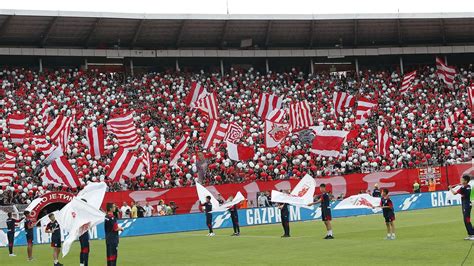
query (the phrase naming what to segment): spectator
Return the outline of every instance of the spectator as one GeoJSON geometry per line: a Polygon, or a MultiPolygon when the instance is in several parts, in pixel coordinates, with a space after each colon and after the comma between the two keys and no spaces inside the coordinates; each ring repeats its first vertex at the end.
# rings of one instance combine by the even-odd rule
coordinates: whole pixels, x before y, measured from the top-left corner
{"type": "Polygon", "coordinates": [[[435,192],[436,190],[436,181],[434,179],[430,179],[428,185],[428,191],[431,192],[435,192]]]}
{"type": "Polygon", "coordinates": [[[378,186],[378,184],[375,184],[374,187],[374,191],[373,189],[372,196],[375,197],[381,197],[381,192],[378,186]]]}
{"type": "Polygon", "coordinates": [[[422,192],[420,190],[420,183],[419,185],[418,181],[415,180],[414,184],[413,185],[413,191],[414,193],[418,193],[422,192]]]}
{"type": "Polygon", "coordinates": [[[126,202],[123,202],[123,204],[121,208],[120,209],[121,217],[122,219],[126,219],[130,218],[131,210],[131,209],[126,202]]]}
{"type": "Polygon", "coordinates": [[[220,203],[218,204],[223,204],[225,202],[221,194],[218,194],[217,197],[217,201],[220,203]]]}
{"type": "Polygon", "coordinates": [[[138,218],[138,209],[136,203],[137,202],[132,201],[131,214],[131,218],[133,219],[138,218]]]}
{"type": "Polygon", "coordinates": [[[144,217],[151,217],[152,215],[153,209],[149,204],[149,202],[146,202],[145,206],[143,208],[145,212],[144,217]]]}
{"type": "Polygon", "coordinates": [[[166,207],[163,200],[160,200],[156,208],[157,208],[157,215],[160,216],[166,215],[166,207]]]}
{"type": "Polygon", "coordinates": [[[137,210],[137,218],[143,218],[145,213],[145,209],[141,206],[140,202],[137,202],[136,206],[137,210]]]}
{"type": "Polygon", "coordinates": [[[258,198],[257,197],[258,207],[266,207],[270,205],[268,201],[268,199],[266,195],[262,192],[260,192],[258,198]]]}
{"type": "Polygon", "coordinates": [[[170,205],[169,205],[171,209],[171,215],[176,215],[176,210],[177,212],[178,207],[174,201],[170,201],[170,205]]]}

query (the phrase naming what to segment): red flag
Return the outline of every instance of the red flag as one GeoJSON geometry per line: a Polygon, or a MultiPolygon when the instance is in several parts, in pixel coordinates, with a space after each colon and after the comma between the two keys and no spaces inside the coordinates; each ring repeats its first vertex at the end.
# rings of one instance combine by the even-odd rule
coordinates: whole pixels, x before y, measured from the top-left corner
{"type": "Polygon", "coordinates": [[[133,177],[140,175],[143,170],[144,166],[142,160],[133,155],[127,150],[122,147],[121,146],[116,153],[110,165],[107,175],[110,178],[115,182],[119,181],[122,176],[133,177]]]}
{"type": "Polygon", "coordinates": [[[15,174],[16,158],[11,158],[13,159],[8,159],[2,162],[0,162],[0,187],[9,185],[13,180],[14,174],[15,174]]]}
{"type": "Polygon", "coordinates": [[[356,118],[356,124],[361,125],[365,124],[366,121],[370,114],[371,110],[377,106],[377,103],[362,97],[362,98],[357,101],[356,118]]]}
{"type": "Polygon", "coordinates": [[[334,92],[333,97],[333,103],[336,115],[337,116],[341,116],[339,115],[343,114],[344,109],[350,107],[354,106],[355,102],[355,98],[351,95],[347,93],[343,92],[334,92]]]}
{"type": "Polygon", "coordinates": [[[414,87],[412,87],[412,82],[415,80],[417,71],[413,71],[409,73],[405,75],[404,75],[401,86],[399,92],[402,93],[406,92],[414,87]]]}
{"type": "Polygon", "coordinates": [[[390,153],[389,147],[390,147],[391,142],[391,138],[387,130],[385,130],[385,128],[378,126],[377,131],[377,149],[379,154],[384,156],[388,156],[390,153]]]}
{"type": "Polygon", "coordinates": [[[224,138],[227,132],[228,125],[220,122],[216,120],[210,120],[206,133],[206,135],[204,139],[204,144],[202,148],[207,149],[220,143],[224,138]]]}
{"type": "Polygon", "coordinates": [[[24,142],[26,128],[25,124],[28,120],[25,115],[21,114],[10,114],[8,117],[8,122],[10,134],[10,137],[13,143],[15,143],[20,144],[24,142]]]}
{"type": "Polygon", "coordinates": [[[193,103],[202,98],[208,95],[208,93],[206,89],[199,83],[195,82],[193,82],[191,86],[190,91],[187,96],[185,100],[185,104],[189,106],[193,103]]]}
{"type": "Polygon", "coordinates": [[[228,155],[231,160],[240,161],[245,161],[249,160],[253,158],[255,154],[254,148],[252,147],[248,147],[243,145],[227,142],[227,149],[228,155]]]}
{"type": "Polygon", "coordinates": [[[224,141],[229,142],[235,143],[239,141],[243,136],[243,129],[236,123],[232,122],[228,124],[227,131],[224,138],[224,141]]]}
{"type": "Polygon", "coordinates": [[[61,147],[63,151],[67,151],[68,146],[70,129],[73,121],[73,117],[64,117],[63,115],[59,115],[50,123],[46,129],[46,133],[49,137],[50,135],[51,140],[61,147]]]}
{"type": "Polygon", "coordinates": [[[349,131],[329,130],[323,130],[318,132],[315,137],[312,144],[311,151],[316,154],[328,157],[338,157],[341,150],[343,144],[346,140],[347,134],[348,136],[349,131]]]}
{"type": "Polygon", "coordinates": [[[292,128],[292,131],[298,131],[302,129],[307,128],[313,125],[313,120],[311,112],[311,109],[309,103],[305,100],[294,104],[291,104],[289,109],[290,115],[290,124],[292,128]]]}
{"type": "Polygon", "coordinates": [[[198,100],[194,103],[194,107],[202,111],[209,116],[210,119],[215,119],[219,118],[219,111],[217,97],[216,93],[215,92],[213,93],[208,95],[198,100]]]}
{"type": "Polygon", "coordinates": [[[448,87],[453,87],[453,84],[456,73],[455,67],[451,67],[445,64],[443,60],[437,56],[436,60],[437,72],[438,78],[444,81],[444,83],[448,85],[448,87]]]}
{"type": "Polygon", "coordinates": [[[264,132],[265,138],[265,147],[268,148],[273,148],[279,146],[279,145],[287,136],[290,132],[290,125],[287,123],[277,123],[267,120],[265,122],[265,128],[264,132]]]}

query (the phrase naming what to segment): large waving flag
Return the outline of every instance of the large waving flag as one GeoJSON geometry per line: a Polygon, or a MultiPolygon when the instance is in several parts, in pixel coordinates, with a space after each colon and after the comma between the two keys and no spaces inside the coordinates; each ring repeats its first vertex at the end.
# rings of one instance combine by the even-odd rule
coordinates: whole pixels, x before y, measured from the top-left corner
{"type": "Polygon", "coordinates": [[[12,158],[14,159],[8,159],[2,162],[0,162],[0,187],[9,185],[13,180],[14,174],[15,174],[16,158],[12,158]]]}
{"type": "Polygon", "coordinates": [[[43,182],[50,184],[55,184],[64,186],[72,188],[76,188],[82,185],[79,179],[71,165],[65,156],[62,156],[52,162],[46,169],[42,177],[43,182]]]}
{"type": "Polygon", "coordinates": [[[218,119],[219,117],[219,111],[217,97],[216,93],[214,92],[198,100],[194,103],[194,107],[202,111],[208,115],[210,119],[218,119]]]}
{"type": "Polygon", "coordinates": [[[445,64],[443,60],[437,56],[436,60],[437,72],[438,78],[444,81],[444,83],[448,85],[448,87],[453,87],[454,80],[456,73],[455,67],[451,67],[445,64]]]}
{"type": "Polygon", "coordinates": [[[260,117],[265,119],[273,110],[280,109],[282,105],[283,99],[274,94],[266,93],[262,93],[259,97],[258,102],[257,115],[260,117]]]}
{"type": "Polygon", "coordinates": [[[67,236],[63,243],[62,249],[63,257],[67,255],[73,242],[80,236],[90,229],[104,221],[105,214],[98,209],[87,202],[83,201],[79,197],[75,197],[67,204],[57,213],[56,218],[62,229],[68,232],[67,236]]]}
{"type": "Polygon", "coordinates": [[[121,147],[116,153],[111,163],[106,175],[115,182],[119,181],[122,176],[125,176],[130,178],[140,175],[143,170],[144,165],[141,159],[135,156],[127,150],[121,147]]]}
{"type": "Polygon", "coordinates": [[[35,150],[42,153],[46,156],[50,155],[53,152],[58,148],[47,141],[45,136],[35,136],[32,138],[35,148],[35,150]]]}
{"type": "Polygon", "coordinates": [[[222,123],[216,120],[210,120],[206,133],[206,135],[204,138],[203,149],[207,149],[216,145],[220,143],[225,137],[227,132],[228,126],[228,124],[222,123]]]}
{"type": "Polygon", "coordinates": [[[198,196],[199,201],[203,204],[206,202],[206,197],[209,196],[211,197],[212,211],[210,212],[220,212],[228,210],[231,207],[239,203],[244,200],[245,200],[244,196],[242,195],[240,191],[238,192],[232,201],[220,205],[216,198],[212,195],[212,193],[199,183],[196,183],[196,189],[198,196]]]}
{"type": "Polygon", "coordinates": [[[10,133],[10,137],[13,143],[20,144],[24,142],[24,140],[26,132],[26,128],[25,124],[28,120],[26,116],[22,114],[10,114],[7,120],[10,133]]]}
{"type": "Polygon", "coordinates": [[[289,111],[286,107],[285,109],[276,109],[269,113],[266,120],[268,120],[272,122],[281,123],[285,120],[287,115],[288,115],[289,111]]]}
{"type": "Polygon", "coordinates": [[[191,136],[187,135],[181,138],[177,144],[171,155],[171,160],[169,163],[170,166],[175,166],[179,158],[181,158],[181,154],[185,152],[188,146],[188,142],[191,136]]]}
{"type": "Polygon", "coordinates": [[[350,107],[354,106],[355,102],[355,98],[351,95],[345,92],[334,92],[333,97],[333,103],[335,112],[337,116],[339,116],[343,113],[344,109],[350,107]]]}
{"type": "Polygon", "coordinates": [[[357,194],[359,195],[354,195],[347,198],[341,201],[334,209],[361,209],[365,208],[370,209],[380,207],[380,205],[381,199],[377,197],[374,197],[368,194],[357,194]]]}
{"type": "Polygon", "coordinates": [[[199,83],[197,82],[193,82],[191,86],[190,91],[189,93],[185,99],[185,104],[189,106],[193,103],[202,98],[208,95],[208,93],[206,89],[199,83]]]}
{"type": "Polygon", "coordinates": [[[228,156],[231,160],[238,161],[244,161],[251,160],[254,156],[255,154],[254,147],[250,147],[239,144],[235,144],[230,142],[227,142],[227,150],[228,156]]]}
{"type": "Polygon", "coordinates": [[[267,120],[265,122],[265,128],[264,132],[265,138],[265,147],[268,148],[273,148],[279,146],[282,141],[286,138],[291,131],[291,126],[287,123],[278,123],[267,120]]]}
{"type": "Polygon", "coordinates": [[[358,125],[364,125],[370,115],[372,109],[376,107],[377,103],[373,101],[369,100],[365,98],[362,98],[357,101],[356,116],[356,124],[358,125]]]}
{"type": "Polygon", "coordinates": [[[224,141],[234,143],[238,142],[243,136],[243,128],[236,123],[234,122],[230,122],[227,127],[227,131],[224,138],[224,141]]]}
{"type": "Polygon", "coordinates": [[[132,113],[120,116],[107,121],[107,130],[108,130],[115,135],[118,141],[119,145],[125,149],[136,149],[140,144],[140,139],[137,133],[137,130],[134,122],[132,113]]]}
{"type": "Polygon", "coordinates": [[[98,159],[104,154],[104,134],[103,125],[100,125],[97,127],[86,128],[87,145],[89,149],[89,152],[93,158],[98,159]]]}
{"type": "Polygon", "coordinates": [[[324,156],[329,157],[338,157],[340,152],[342,148],[343,143],[346,141],[347,137],[350,132],[349,131],[329,130],[323,130],[317,133],[313,140],[312,146],[310,150],[313,153],[324,156]]]}
{"type": "Polygon", "coordinates": [[[51,140],[61,147],[63,151],[66,151],[68,147],[70,129],[73,122],[74,117],[66,117],[62,115],[58,115],[48,126],[46,129],[46,133],[49,137],[50,135],[51,140]]]}
{"type": "Polygon", "coordinates": [[[289,117],[290,117],[289,121],[292,128],[292,132],[297,131],[313,126],[313,120],[311,112],[311,108],[307,100],[306,100],[292,104],[290,104],[289,113],[289,117]]]}
{"type": "Polygon", "coordinates": [[[313,202],[313,198],[316,186],[316,183],[313,177],[307,174],[300,181],[295,187],[290,194],[284,193],[274,190],[272,190],[271,195],[271,202],[286,203],[297,206],[306,206],[313,202]]]}
{"type": "Polygon", "coordinates": [[[409,73],[405,75],[404,75],[401,86],[399,92],[402,93],[406,92],[414,87],[412,87],[412,82],[415,80],[417,71],[413,71],[409,73]]]}
{"type": "Polygon", "coordinates": [[[390,148],[391,142],[391,138],[388,131],[385,128],[378,126],[377,131],[377,150],[380,155],[387,156],[389,155],[390,151],[389,146],[390,148]]]}
{"type": "Polygon", "coordinates": [[[470,85],[472,86],[467,87],[468,95],[469,104],[472,111],[474,111],[474,85],[470,85]]]}

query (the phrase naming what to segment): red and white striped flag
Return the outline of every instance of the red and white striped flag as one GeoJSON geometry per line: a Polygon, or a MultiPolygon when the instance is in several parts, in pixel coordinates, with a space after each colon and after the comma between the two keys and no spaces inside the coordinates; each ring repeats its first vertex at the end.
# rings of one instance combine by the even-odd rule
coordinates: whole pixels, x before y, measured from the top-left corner
{"type": "Polygon", "coordinates": [[[119,181],[123,176],[130,177],[128,178],[139,176],[143,170],[144,165],[142,160],[133,155],[133,154],[124,148],[120,147],[114,156],[114,158],[111,163],[106,175],[115,182],[119,181]]]}
{"type": "Polygon", "coordinates": [[[70,129],[74,118],[72,117],[65,117],[62,115],[58,115],[48,126],[46,129],[46,134],[51,137],[51,141],[55,143],[61,147],[63,151],[67,151],[68,146],[70,129]]]}
{"type": "Polygon", "coordinates": [[[437,72],[438,78],[444,81],[444,83],[448,85],[448,87],[453,87],[454,80],[456,72],[455,68],[447,65],[444,62],[441,58],[437,57],[436,60],[437,72]]]}
{"type": "Polygon", "coordinates": [[[206,89],[199,83],[197,82],[193,82],[191,86],[190,91],[187,96],[185,100],[185,104],[189,106],[193,103],[202,98],[208,95],[208,93],[206,89]]]}
{"type": "Polygon", "coordinates": [[[99,125],[98,127],[93,127],[86,129],[87,144],[89,149],[89,152],[93,158],[98,159],[104,154],[104,134],[103,125],[99,125]]]}
{"type": "Polygon", "coordinates": [[[268,114],[266,120],[268,120],[272,122],[279,123],[283,122],[286,118],[286,117],[289,112],[290,111],[286,108],[284,109],[276,109],[272,111],[272,112],[268,114]]]}
{"type": "Polygon", "coordinates": [[[258,103],[257,115],[262,118],[267,118],[267,117],[273,110],[277,109],[281,109],[282,103],[282,98],[277,96],[278,95],[267,93],[263,93],[259,96],[258,103]]]}
{"type": "Polygon", "coordinates": [[[377,150],[380,155],[387,156],[390,154],[390,150],[389,148],[391,144],[392,139],[391,138],[388,131],[385,128],[378,126],[377,131],[377,150]]]}
{"type": "Polygon", "coordinates": [[[231,160],[238,161],[245,161],[249,160],[253,158],[255,154],[254,148],[238,144],[230,143],[232,142],[227,142],[227,150],[228,156],[231,160]]]}
{"type": "Polygon", "coordinates": [[[227,132],[228,126],[229,125],[220,122],[216,120],[210,120],[206,133],[206,135],[204,139],[203,147],[204,149],[208,149],[220,143],[224,138],[227,132]]]}
{"type": "Polygon", "coordinates": [[[243,136],[243,129],[239,125],[234,122],[230,122],[227,127],[227,131],[224,138],[224,141],[234,143],[238,142],[243,136]]]}
{"type": "Polygon", "coordinates": [[[150,175],[151,175],[151,169],[150,154],[147,149],[143,148],[142,149],[142,160],[144,165],[144,169],[145,169],[147,174],[150,175]]]}
{"type": "Polygon", "coordinates": [[[55,160],[46,168],[42,177],[43,182],[50,184],[55,184],[65,186],[71,188],[76,188],[81,186],[81,183],[77,175],[69,162],[65,156],[61,156],[61,157],[55,160]]]}
{"type": "Polygon", "coordinates": [[[299,131],[299,130],[313,126],[313,120],[310,106],[307,100],[303,100],[305,101],[298,102],[290,105],[289,111],[290,115],[290,119],[289,121],[292,128],[292,131],[299,131]]]}
{"type": "Polygon", "coordinates": [[[457,122],[461,113],[461,112],[458,111],[450,115],[445,118],[445,130],[450,131],[452,130],[452,127],[455,122],[457,122]]]}
{"type": "Polygon", "coordinates": [[[347,93],[343,92],[334,92],[333,97],[333,103],[336,115],[337,116],[339,116],[343,114],[345,108],[351,107],[354,106],[355,102],[355,98],[351,95],[347,93]]]}
{"type": "Polygon", "coordinates": [[[208,115],[210,119],[215,119],[219,118],[219,111],[217,97],[216,93],[214,92],[198,100],[194,103],[194,107],[202,111],[208,115]]]}
{"type": "Polygon", "coordinates": [[[361,98],[361,99],[357,101],[358,107],[357,105],[356,112],[356,123],[357,125],[361,125],[365,124],[369,116],[370,116],[371,110],[377,106],[377,103],[369,100],[365,98],[361,98]]]}
{"type": "Polygon", "coordinates": [[[133,118],[133,114],[131,113],[127,115],[122,115],[114,118],[107,121],[107,130],[108,130],[115,135],[118,141],[119,145],[125,149],[136,149],[140,144],[140,139],[137,133],[137,130],[133,118]]]}
{"type": "Polygon", "coordinates": [[[48,114],[49,108],[48,104],[46,100],[43,100],[42,107],[40,111],[41,117],[42,115],[42,122],[43,126],[47,124],[48,120],[48,114]]]}
{"type": "Polygon", "coordinates": [[[405,75],[404,75],[401,86],[399,92],[402,93],[407,92],[407,91],[412,89],[413,88],[412,83],[415,80],[417,71],[413,71],[409,73],[405,75]]]}
{"type": "Polygon", "coordinates": [[[329,157],[338,157],[341,150],[342,146],[346,139],[350,131],[328,130],[323,130],[315,134],[313,141],[312,146],[310,150],[311,152],[322,156],[329,157]]]}
{"type": "Polygon", "coordinates": [[[9,160],[16,159],[17,154],[15,153],[17,152],[11,151],[6,151],[4,152],[5,154],[5,160],[9,160]]]}
{"type": "Polygon", "coordinates": [[[51,144],[47,141],[45,136],[35,136],[31,139],[33,139],[35,150],[42,153],[46,156],[47,156],[53,152],[56,148],[57,147],[51,144]]]}
{"type": "Polygon", "coordinates": [[[14,158],[12,159],[8,159],[2,162],[0,162],[0,187],[9,185],[13,180],[14,175],[15,173],[16,159],[14,158]]]}
{"type": "Polygon", "coordinates": [[[186,150],[188,146],[188,142],[190,137],[191,136],[187,135],[181,138],[175,147],[171,155],[171,160],[169,163],[170,166],[175,166],[182,153],[186,150]]]}
{"type": "Polygon", "coordinates": [[[10,133],[10,137],[13,143],[20,144],[24,142],[25,135],[26,131],[26,127],[25,124],[28,120],[25,115],[21,114],[10,114],[8,117],[8,124],[10,133]]]}
{"type": "Polygon", "coordinates": [[[469,102],[471,110],[474,111],[474,85],[470,85],[472,86],[467,87],[468,97],[469,102]]]}

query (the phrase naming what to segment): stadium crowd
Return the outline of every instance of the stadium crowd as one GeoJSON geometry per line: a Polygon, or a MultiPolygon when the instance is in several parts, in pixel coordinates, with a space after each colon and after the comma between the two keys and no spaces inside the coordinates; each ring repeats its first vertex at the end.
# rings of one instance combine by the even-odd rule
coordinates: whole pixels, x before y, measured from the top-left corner
{"type": "Polygon", "coordinates": [[[414,89],[404,94],[398,92],[402,77],[398,72],[362,70],[357,77],[324,73],[307,75],[294,69],[286,73],[259,73],[253,70],[231,69],[224,77],[217,73],[185,73],[172,71],[124,77],[92,70],[61,69],[39,73],[28,69],[12,68],[0,70],[0,162],[4,160],[4,151],[16,152],[17,173],[11,184],[0,188],[2,203],[26,203],[48,190],[69,190],[71,189],[42,184],[41,173],[43,155],[34,151],[34,143],[30,138],[36,135],[45,135],[46,125],[42,124],[41,110],[43,101],[49,103],[49,122],[58,114],[76,117],[71,130],[69,148],[65,153],[83,182],[106,181],[110,191],[151,189],[193,185],[197,176],[196,154],[202,151],[202,141],[209,119],[185,105],[183,101],[193,81],[198,81],[209,91],[217,91],[221,120],[238,123],[244,130],[243,144],[255,147],[255,157],[246,163],[228,160],[224,143],[217,148],[215,154],[203,150],[209,164],[204,184],[236,183],[249,181],[299,178],[308,173],[315,177],[360,172],[367,172],[432,165],[454,164],[470,159],[470,143],[474,142],[472,119],[466,88],[472,82],[474,67],[458,68],[453,88],[449,88],[435,75],[435,66],[418,67],[414,89]],[[359,135],[345,144],[339,158],[316,156],[310,153],[308,144],[302,143],[295,134],[290,134],[279,148],[264,149],[263,120],[256,115],[258,97],[263,92],[270,92],[284,96],[284,104],[294,100],[307,99],[311,106],[315,125],[322,125],[325,129],[348,130],[358,129],[359,135]],[[118,145],[115,136],[108,134],[106,140],[106,155],[97,161],[87,151],[85,131],[88,126],[104,124],[112,114],[122,114],[134,111],[135,122],[144,147],[151,153],[151,173],[115,182],[108,180],[106,173],[118,145]],[[378,105],[364,126],[355,125],[355,108],[347,108],[342,116],[334,116],[333,95],[334,91],[343,91],[377,101],[378,105]],[[11,113],[27,114],[29,118],[27,125],[27,140],[19,147],[11,142],[6,118],[11,113]],[[376,150],[376,125],[386,126],[393,138],[389,156],[383,158],[376,150]],[[175,145],[185,132],[190,134],[189,148],[175,167],[168,166],[170,155],[175,145]],[[460,116],[449,131],[445,126],[445,118],[459,111],[460,116]]]}

